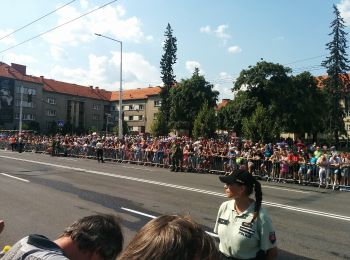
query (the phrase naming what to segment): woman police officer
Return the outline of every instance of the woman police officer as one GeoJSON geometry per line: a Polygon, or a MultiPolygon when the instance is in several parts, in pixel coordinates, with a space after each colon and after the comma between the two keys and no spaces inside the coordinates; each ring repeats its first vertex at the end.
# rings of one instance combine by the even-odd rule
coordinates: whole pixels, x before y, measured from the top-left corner
{"type": "Polygon", "coordinates": [[[261,208],[262,196],[261,185],[248,171],[240,169],[232,172],[228,175],[219,177],[221,182],[225,183],[225,192],[227,197],[233,199],[222,203],[219,209],[214,231],[219,236],[220,240],[219,248],[222,259],[274,259],[277,255],[277,249],[275,231],[270,217],[265,209],[261,208]],[[253,188],[255,192],[255,201],[249,197],[253,192],[253,188]]]}

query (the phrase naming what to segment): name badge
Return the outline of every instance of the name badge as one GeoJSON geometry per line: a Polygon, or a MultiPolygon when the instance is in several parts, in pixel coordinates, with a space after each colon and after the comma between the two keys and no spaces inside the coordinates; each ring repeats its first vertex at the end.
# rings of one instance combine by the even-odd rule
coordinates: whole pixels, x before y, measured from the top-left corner
{"type": "Polygon", "coordinates": [[[219,225],[220,224],[228,225],[229,221],[221,218],[219,218],[218,221],[219,225]]]}

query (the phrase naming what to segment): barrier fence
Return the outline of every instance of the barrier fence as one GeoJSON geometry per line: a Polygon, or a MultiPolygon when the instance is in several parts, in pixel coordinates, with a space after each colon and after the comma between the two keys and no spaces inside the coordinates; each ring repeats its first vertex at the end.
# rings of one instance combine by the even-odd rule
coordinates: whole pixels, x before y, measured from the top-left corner
{"type": "MultiPolygon", "coordinates": [[[[208,173],[223,175],[237,168],[244,167],[257,178],[262,180],[278,182],[293,183],[323,187],[339,188],[341,190],[350,191],[350,165],[345,165],[338,167],[334,167],[330,165],[321,169],[317,164],[303,163],[295,163],[291,164],[286,161],[277,161],[239,158],[217,155],[212,155],[208,156],[195,154],[190,154],[178,157],[179,163],[178,170],[187,172],[208,173]]],[[[127,163],[168,168],[172,168],[172,155],[170,149],[159,150],[145,150],[141,149],[135,150],[124,148],[104,147],[104,160],[121,163],[127,163]]],[[[96,148],[88,145],[64,146],[58,146],[54,148],[49,143],[33,143],[17,144],[12,147],[8,142],[0,141],[0,149],[17,151],[20,149],[24,152],[31,152],[70,157],[96,159],[96,148]]]]}

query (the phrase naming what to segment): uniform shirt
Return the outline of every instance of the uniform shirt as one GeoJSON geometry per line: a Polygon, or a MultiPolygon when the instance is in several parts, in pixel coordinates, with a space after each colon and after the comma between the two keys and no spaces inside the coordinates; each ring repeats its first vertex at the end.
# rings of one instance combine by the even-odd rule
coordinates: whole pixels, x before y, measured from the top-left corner
{"type": "Polygon", "coordinates": [[[96,145],[97,150],[98,149],[102,149],[103,148],[103,144],[100,142],[99,141],[96,145]]]}
{"type": "Polygon", "coordinates": [[[246,259],[255,258],[258,251],[261,250],[267,251],[267,250],[277,246],[276,241],[275,231],[272,225],[272,222],[270,217],[265,209],[261,208],[259,212],[259,216],[251,224],[250,222],[253,217],[255,203],[251,204],[248,209],[240,214],[234,209],[234,200],[230,200],[225,202],[220,206],[214,230],[218,235],[220,239],[219,250],[228,257],[233,257],[241,259],[246,259]]]}

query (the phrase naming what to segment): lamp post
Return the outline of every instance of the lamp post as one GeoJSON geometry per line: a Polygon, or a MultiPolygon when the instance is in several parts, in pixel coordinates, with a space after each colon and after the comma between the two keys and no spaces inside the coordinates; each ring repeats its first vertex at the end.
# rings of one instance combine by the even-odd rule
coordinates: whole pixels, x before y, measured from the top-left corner
{"type": "Polygon", "coordinates": [[[122,115],[122,41],[117,40],[104,35],[95,33],[95,35],[106,38],[113,41],[120,43],[120,80],[119,99],[119,112],[118,127],[119,131],[118,135],[119,139],[121,139],[123,138],[123,134],[122,115]]]}

